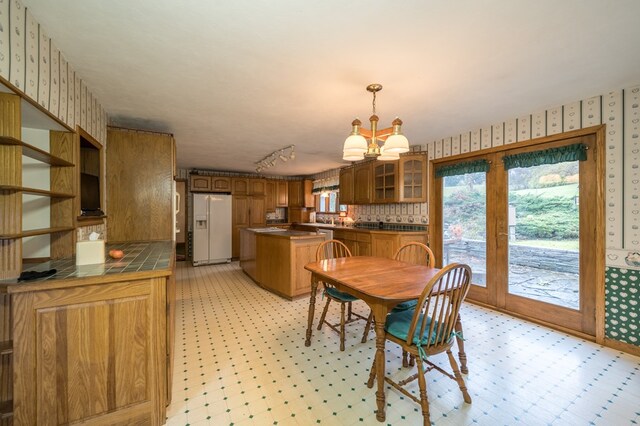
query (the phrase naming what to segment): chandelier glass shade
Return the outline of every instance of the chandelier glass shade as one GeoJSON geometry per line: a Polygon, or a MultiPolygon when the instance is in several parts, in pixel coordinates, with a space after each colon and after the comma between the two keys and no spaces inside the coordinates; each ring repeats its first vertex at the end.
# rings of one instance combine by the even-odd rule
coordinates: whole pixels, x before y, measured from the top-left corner
{"type": "Polygon", "coordinates": [[[370,84],[366,89],[373,94],[373,112],[369,120],[371,124],[371,129],[363,129],[361,121],[356,118],[352,123],[352,131],[345,141],[343,148],[343,160],[350,161],[357,161],[366,158],[375,158],[389,161],[399,159],[399,154],[409,152],[409,144],[408,140],[401,132],[402,121],[397,117],[392,123],[392,127],[378,130],[377,126],[379,119],[375,111],[376,93],[382,89],[382,86],[378,84],[370,84]]]}

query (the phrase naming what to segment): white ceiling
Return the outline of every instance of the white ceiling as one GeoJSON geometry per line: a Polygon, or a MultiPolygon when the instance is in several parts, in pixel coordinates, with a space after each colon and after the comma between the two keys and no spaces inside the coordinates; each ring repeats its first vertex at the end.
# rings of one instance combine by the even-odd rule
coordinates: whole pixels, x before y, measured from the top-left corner
{"type": "Polygon", "coordinates": [[[277,149],[296,144],[296,160],[278,164],[266,172],[279,175],[305,175],[344,165],[340,149],[355,116],[366,123],[371,111],[371,96],[364,88],[373,81],[384,86],[376,101],[381,127],[388,127],[396,115],[404,120],[403,130],[412,144],[421,144],[507,119],[640,83],[640,0],[482,0],[392,1],[196,0],[180,1],[160,0],[22,0],[107,111],[113,125],[174,133],[177,142],[179,166],[241,171],[255,171],[255,162],[277,149]]]}

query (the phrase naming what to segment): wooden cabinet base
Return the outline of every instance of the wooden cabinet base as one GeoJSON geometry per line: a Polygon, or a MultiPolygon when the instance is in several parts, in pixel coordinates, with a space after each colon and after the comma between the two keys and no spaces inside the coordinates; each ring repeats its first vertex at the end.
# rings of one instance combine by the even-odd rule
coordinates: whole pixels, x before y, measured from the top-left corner
{"type": "Polygon", "coordinates": [[[165,423],[167,393],[166,386],[166,300],[167,276],[131,278],[125,274],[109,283],[97,283],[89,279],[86,285],[46,289],[12,294],[13,318],[14,424],[69,424],[79,422],[94,424],[140,423],[158,425],[165,423]]]}

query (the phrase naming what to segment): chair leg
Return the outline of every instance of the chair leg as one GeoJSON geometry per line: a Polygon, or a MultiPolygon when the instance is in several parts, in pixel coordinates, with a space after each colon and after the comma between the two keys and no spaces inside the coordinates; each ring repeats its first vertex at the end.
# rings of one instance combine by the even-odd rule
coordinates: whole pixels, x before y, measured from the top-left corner
{"type": "Polygon", "coordinates": [[[449,359],[450,364],[453,370],[454,375],[461,391],[463,395],[463,398],[466,403],[471,403],[471,398],[467,390],[466,385],[462,376],[459,371],[457,363],[451,351],[452,350],[447,350],[447,354],[449,359]]]}
{"type": "Polygon", "coordinates": [[[340,351],[344,351],[345,349],[345,303],[341,303],[341,310],[340,331],[340,351]]]}
{"type": "Polygon", "coordinates": [[[410,355],[409,360],[409,366],[415,366],[415,357],[414,355],[410,355]]]}
{"type": "Polygon", "coordinates": [[[328,310],[329,304],[331,300],[328,296],[327,298],[327,301],[323,310],[317,329],[320,330],[322,326],[325,321],[326,315],[328,310]]]}
{"type": "Polygon", "coordinates": [[[403,367],[407,367],[409,366],[408,357],[408,352],[403,349],[402,354],[402,365],[403,367]]]}
{"type": "Polygon", "coordinates": [[[373,313],[371,310],[370,313],[367,319],[365,328],[363,336],[361,340],[362,343],[366,343],[371,327],[373,320],[373,313]]]}
{"type": "Polygon", "coordinates": [[[351,321],[352,319],[352,302],[348,302],[348,321],[351,321]]]}
{"type": "Polygon", "coordinates": [[[376,374],[376,368],[377,350],[374,356],[374,358],[373,363],[370,369],[370,373],[367,385],[368,388],[372,388],[375,382],[376,374]]]}
{"type": "Polygon", "coordinates": [[[420,403],[422,411],[423,417],[423,422],[424,426],[430,426],[430,418],[428,398],[427,392],[425,375],[424,366],[422,359],[418,359],[417,365],[418,375],[418,380],[420,392],[420,403]]]}
{"type": "Polygon", "coordinates": [[[460,366],[462,374],[468,374],[467,357],[465,351],[463,336],[463,332],[460,315],[459,314],[456,323],[455,322],[456,339],[459,351],[458,355],[460,362],[460,366]]]}

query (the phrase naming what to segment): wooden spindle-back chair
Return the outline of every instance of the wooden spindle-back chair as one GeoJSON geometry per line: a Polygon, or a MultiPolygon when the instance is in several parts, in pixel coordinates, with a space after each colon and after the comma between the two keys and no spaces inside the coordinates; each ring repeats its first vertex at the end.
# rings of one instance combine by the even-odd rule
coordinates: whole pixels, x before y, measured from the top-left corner
{"type": "MultiPolygon", "coordinates": [[[[451,350],[456,335],[455,326],[460,309],[470,287],[471,271],[468,265],[453,263],[440,270],[425,287],[415,308],[388,314],[385,325],[385,338],[399,345],[417,359],[417,373],[398,383],[385,376],[385,380],[394,388],[421,405],[425,425],[430,425],[430,420],[425,373],[434,369],[457,382],[466,403],[471,403],[471,398],[467,390],[466,385],[451,350]],[[430,361],[429,357],[446,351],[453,374],[430,361]],[[402,387],[416,379],[418,379],[420,394],[419,399],[402,387]]],[[[375,379],[375,358],[369,377],[368,387],[372,387],[375,379]]]]}
{"type": "MultiPolygon", "coordinates": [[[[323,282],[324,290],[324,294],[327,300],[317,328],[319,331],[325,322],[330,328],[338,333],[340,337],[340,350],[345,351],[345,325],[361,319],[367,321],[366,317],[360,315],[352,310],[352,302],[360,299],[338,290],[333,286],[323,282]],[[325,320],[331,300],[341,304],[341,319],[339,324],[332,324],[325,320]],[[348,308],[348,314],[345,320],[345,308],[348,308]]],[[[345,257],[351,257],[351,253],[345,244],[337,240],[331,240],[321,243],[316,252],[316,261],[345,257]]]]}

